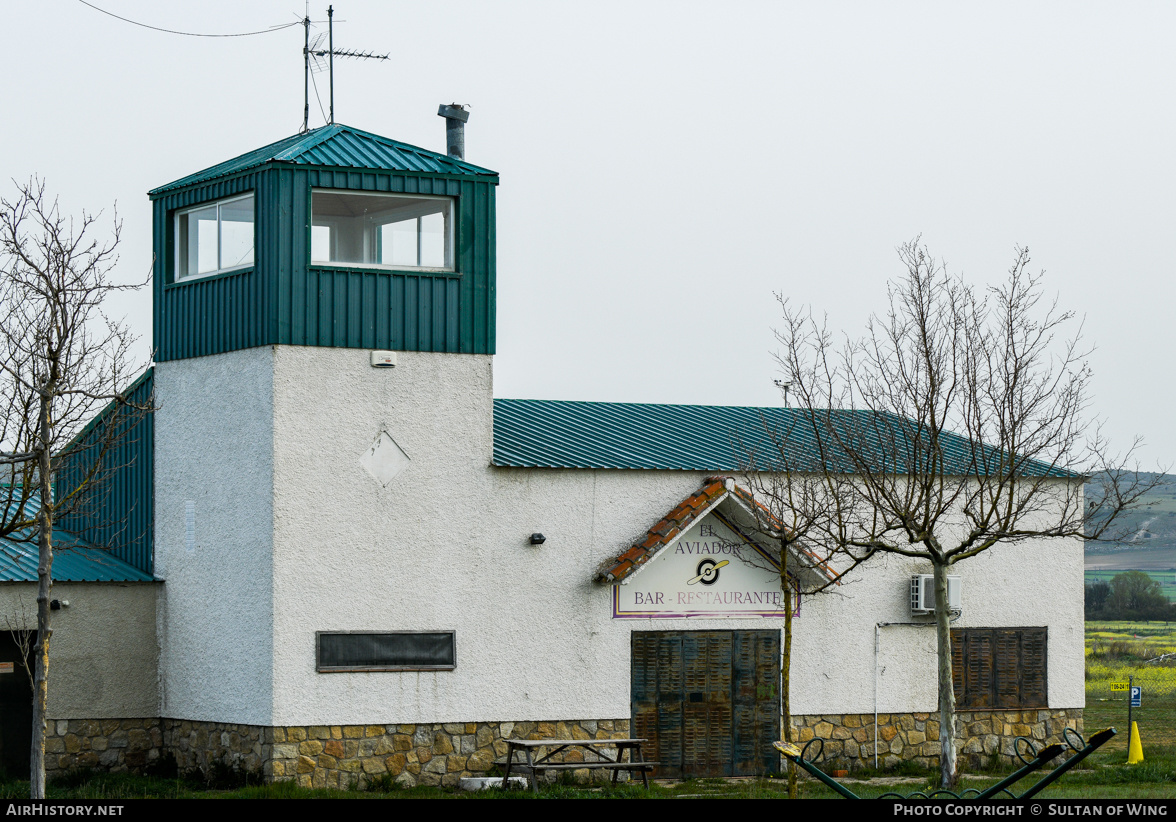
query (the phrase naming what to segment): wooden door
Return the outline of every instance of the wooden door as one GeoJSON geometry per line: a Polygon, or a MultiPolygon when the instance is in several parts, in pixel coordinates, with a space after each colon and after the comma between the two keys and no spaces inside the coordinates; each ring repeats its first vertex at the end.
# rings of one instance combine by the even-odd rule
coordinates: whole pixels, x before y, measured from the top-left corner
{"type": "Polygon", "coordinates": [[[779,761],[771,743],[779,737],[780,722],[778,685],[780,644],[779,631],[703,631],[695,632],[636,632],[632,633],[631,702],[633,736],[650,740],[645,756],[661,763],[654,776],[665,778],[686,778],[759,775],[779,770],[779,761]]]}

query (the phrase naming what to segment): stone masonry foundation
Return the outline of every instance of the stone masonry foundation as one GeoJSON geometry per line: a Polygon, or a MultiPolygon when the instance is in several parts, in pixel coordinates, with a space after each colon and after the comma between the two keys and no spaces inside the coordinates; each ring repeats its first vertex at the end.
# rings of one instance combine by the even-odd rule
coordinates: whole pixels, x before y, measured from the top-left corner
{"type": "MultiPolygon", "coordinates": [[[[145,769],[171,753],[180,772],[207,771],[218,765],[260,775],[267,781],[292,780],[305,787],[347,787],[390,778],[403,785],[455,785],[464,776],[484,776],[506,753],[506,738],[550,738],[593,739],[628,738],[629,719],[521,722],[351,725],[273,727],[170,719],[159,719],[61,720],[50,723],[45,769],[50,776],[81,768],[120,771],[145,769]]],[[[572,771],[573,777],[586,781],[591,773],[608,776],[604,771],[572,771]]],[[[570,750],[562,761],[581,761],[582,753],[570,750]]]]}
{"type": "MultiPolygon", "coordinates": [[[[1040,750],[1044,745],[1063,742],[1062,736],[1067,727],[1082,733],[1082,708],[1070,709],[997,710],[991,711],[958,711],[956,717],[959,767],[982,768],[995,760],[1005,766],[1013,764],[1015,738],[1024,736],[1040,750]]],[[[793,716],[794,738],[801,746],[816,737],[824,740],[823,764],[826,769],[835,765],[851,770],[875,766],[875,719],[873,714],[793,716]]],[[[905,714],[879,714],[877,718],[877,758],[879,769],[889,769],[906,760],[927,768],[938,768],[940,748],[938,713],[909,713],[905,714]]]]}
{"type": "Polygon", "coordinates": [[[169,719],[163,719],[164,748],[175,757],[178,771],[182,774],[197,771],[207,774],[214,765],[222,765],[249,773],[268,775],[267,766],[271,759],[275,729],[261,726],[227,723],[217,723],[169,719]]]}
{"type": "MultiPolygon", "coordinates": [[[[113,771],[144,770],[171,753],[181,773],[223,766],[261,775],[267,781],[292,780],[305,787],[347,787],[387,778],[403,785],[456,785],[460,777],[485,775],[506,752],[507,738],[553,738],[594,739],[627,738],[630,726],[629,719],[598,720],[306,726],[276,727],[153,718],[50,721],[46,749],[46,770],[50,776],[81,767],[113,771]]],[[[1082,732],[1082,709],[1044,709],[1012,711],[962,711],[957,714],[960,767],[979,768],[996,761],[1005,766],[1013,763],[1015,737],[1030,738],[1038,748],[1060,740],[1066,727],[1082,732]]],[[[817,737],[824,740],[823,768],[857,769],[874,766],[874,714],[793,716],[794,738],[802,745],[817,737]]],[[[928,768],[939,767],[939,723],[934,713],[878,714],[878,767],[888,770],[907,760],[928,768]]],[[[572,771],[580,781],[606,772],[572,771]]],[[[579,761],[580,752],[570,750],[565,761],[579,761]]]]}
{"type": "Polygon", "coordinates": [[[164,735],[160,718],[134,719],[68,720],[52,720],[47,723],[45,766],[46,774],[50,777],[75,769],[95,769],[114,772],[125,771],[139,771],[157,762],[164,748],[164,735]]]}
{"type": "MultiPolygon", "coordinates": [[[[401,785],[456,785],[463,776],[484,776],[495,760],[506,756],[506,738],[547,738],[596,739],[627,738],[629,719],[579,721],[317,726],[274,728],[273,760],[266,768],[267,779],[293,779],[306,787],[347,787],[352,781],[362,784],[375,778],[391,778],[401,785]]],[[[565,761],[583,761],[579,751],[569,751],[565,761]]],[[[573,771],[573,776],[586,781],[590,771],[573,771]]]]}

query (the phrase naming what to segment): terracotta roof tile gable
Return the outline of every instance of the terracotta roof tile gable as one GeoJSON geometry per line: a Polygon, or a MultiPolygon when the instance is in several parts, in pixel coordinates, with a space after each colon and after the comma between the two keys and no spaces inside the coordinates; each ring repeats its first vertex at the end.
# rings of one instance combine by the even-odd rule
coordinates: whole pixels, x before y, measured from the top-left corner
{"type": "Polygon", "coordinates": [[[619,582],[636,570],[681,533],[687,530],[702,513],[706,511],[728,491],[725,477],[711,477],[706,479],[701,489],[685,499],[648,530],[645,536],[621,554],[603,564],[595,578],[596,582],[611,583],[619,582]]]}
{"type": "MultiPolygon", "coordinates": [[[[597,583],[613,584],[621,582],[635,572],[681,534],[685,532],[703,515],[708,512],[728,494],[740,503],[761,523],[771,529],[785,530],[786,526],[751,493],[734,482],[730,477],[707,477],[702,487],[677,505],[664,517],[648,529],[644,536],[621,553],[603,563],[594,578],[597,583]]],[[[792,548],[804,557],[815,571],[830,580],[837,580],[838,574],[812,550],[798,543],[793,543],[792,548]]]]}

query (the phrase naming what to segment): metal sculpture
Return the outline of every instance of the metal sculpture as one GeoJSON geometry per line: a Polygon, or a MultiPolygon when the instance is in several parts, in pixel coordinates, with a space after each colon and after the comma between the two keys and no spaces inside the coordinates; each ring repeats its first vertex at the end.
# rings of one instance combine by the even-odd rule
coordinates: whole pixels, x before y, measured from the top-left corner
{"type": "MultiPolygon", "coordinates": [[[[1116,735],[1112,727],[1098,732],[1087,741],[1075,730],[1067,728],[1063,734],[1063,744],[1050,744],[1039,752],[1031,740],[1018,736],[1014,741],[1014,753],[1023,765],[1012,774],[985,790],[970,788],[959,793],[941,788],[931,792],[915,791],[905,796],[892,792],[882,794],[879,799],[913,800],[946,797],[956,799],[982,801],[996,798],[1002,794],[1011,799],[1020,800],[1031,798],[1055,781],[1116,735]],[[1067,748],[1074,753],[1021,795],[1014,794],[1009,788],[1063,753],[1067,748]]],[[[853,799],[861,798],[815,766],[823,754],[823,739],[814,738],[801,749],[790,743],[780,741],[773,744],[780,753],[845,798],[853,799]],[[814,754],[809,757],[809,750],[815,746],[814,754]]]]}

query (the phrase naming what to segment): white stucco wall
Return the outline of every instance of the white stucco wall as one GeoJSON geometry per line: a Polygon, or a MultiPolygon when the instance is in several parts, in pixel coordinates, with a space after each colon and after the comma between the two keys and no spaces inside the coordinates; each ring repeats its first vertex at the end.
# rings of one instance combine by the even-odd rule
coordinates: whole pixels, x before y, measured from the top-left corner
{"type": "Polygon", "coordinates": [[[165,717],[267,725],[272,713],[273,621],[273,451],[274,433],[272,348],[257,348],[219,355],[157,364],[155,374],[155,527],[156,575],[166,581],[160,599],[158,616],[161,651],[161,714],[165,717]],[[189,536],[186,511],[193,513],[189,536]]]}
{"type": "MultiPolygon", "coordinates": [[[[400,352],[396,369],[373,369],[364,350],[281,347],[273,355],[272,709],[268,721],[275,725],[611,718],[629,716],[630,631],[779,628],[774,619],[613,620],[608,588],[591,582],[599,562],[625,548],[700,484],[704,474],[680,472],[504,469],[492,467],[491,357],[400,352]],[[446,672],[315,673],[315,631],[457,631],[457,668],[446,672]],[[358,461],[383,431],[411,458],[406,469],[384,487],[358,461]],[[536,530],[548,536],[545,546],[531,547],[526,538],[536,530]]],[[[794,713],[871,712],[928,711],[935,707],[934,629],[895,626],[881,629],[875,690],[875,623],[909,621],[909,576],[931,568],[901,557],[878,558],[831,595],[804,602],[793,646],[794,713]]],[[[956,626],[1046,626],[1049,630],[1049,700],[1052,708],[1082,706],[1082,544],[1056,541],[999,548],[962,564],[964,614],[956,626]]],[[[255,537],[243,541],[238,522],[227,516],[219,537],[246,546],[250,573],[267,569],[259,517],[255,537]]],[[[169,540],[182,528],[182,494],[169,493],[169,540]]],[[[263,492],[238,483],[234,512],[246,497],[262,507],[263,492]]],[[[212,569],[185,571],[184,581],[216,577],[212,569]]],[[[247,647],[262,660],[267,650],[259,637],[247,647]]],[[[234,569],[247,559],[217,548],[234,569]]],[[[174,693],[178,674],[167,671],[168,693],[174,693]]],[[[183,647],[215,649],[191,637],[183,647]]],[[[248,715],[265,703],[255,694],[248,715]]],[[[222,579],[227,591],[244,583],[222,579]]],[[[177,578],[168,563],[169,590],[177,578]]],[[[209,705],[193,696],[184,705],[209,705]]],[[[178,617],[171,593],[167,608],[178,617]]],[[[185,617],[201,611],[185,605],[185,617]]]]}
{"type": "MultiPolygon", "coordinates": [[[[794,713],[872,713],[876,694],[878,711],[884,713],[933,710],[936,704],[936,644],[934,622],[930,617],[912,617],[909,604],[909,582],[911,575],[933,572],[929,562],[893,555],[876,557],[849,576],[836,594],[810,598],[803,604],[793,648],[794,713]],[[875,624],[893,623],[879,630],[875,664],[875,624]]],[[[1048,703],[1053,708],[1084,707],[1083,572],[1082,543],[1075,540],[1037,540],[1016,545],[1000,545],[950,568],[949,572],[961,577],[963,613],[952,627],[1046,627],[1048,631],[1048,703]]]]}
{"type": "MultiPolygon", "coordinates": [[[[147,718],[159,716],[158,691],[158,644],[156,634],[156,598],[162,587],[157,583],[80,583],[58,582],[53,585],[52,598],[69,602],[69,606],[52,612],[47,712],[51,719],[147,718]]],[[[0,583],[0,613],[16,627],[36,631],[36,583],[0,583]]],[[[27,676],[19,669],[6,676],[27,676]]],[[[5,629],[9,623],[0,620],[5,629]]]]}

